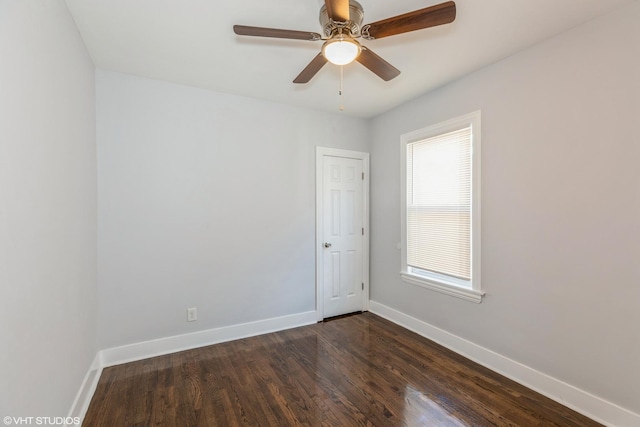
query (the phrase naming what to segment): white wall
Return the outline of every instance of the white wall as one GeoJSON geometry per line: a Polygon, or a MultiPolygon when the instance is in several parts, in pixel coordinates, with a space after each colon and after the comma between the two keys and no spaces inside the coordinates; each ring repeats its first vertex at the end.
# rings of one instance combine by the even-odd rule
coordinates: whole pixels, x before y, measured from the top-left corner
{"type": "Polygon", "coordinates": [[[105,71],[97,71],[97,93],[99,225],[99,342],[102,349],[153,339],[315,310],[315,171],[314,154],[316,145],[368,151],[367,121],[336,114],[323,113],[105,71]],[[186,323],[186,308],[198,307],[198,321],[186,323]]]}
{"type": "Polygon", "coordinates": [[[640,134],[637,129],[640,118],[640,2],[563,34],[373,119],[371,285],[372,299],[438,327],[640,414],[640,260],[640,134]],[[400,281],[400,253],[396,246],[400,239],[400,134],[482,109],[482,279],[487,298],[480,306],[400,281]]]}
{"type": "Polygon", "coordinates": [[[94,68],[63,1],[3,0],[0,4],[0,302],[0,416],[66,416],[96,353],[96,169],[94,68]]]}

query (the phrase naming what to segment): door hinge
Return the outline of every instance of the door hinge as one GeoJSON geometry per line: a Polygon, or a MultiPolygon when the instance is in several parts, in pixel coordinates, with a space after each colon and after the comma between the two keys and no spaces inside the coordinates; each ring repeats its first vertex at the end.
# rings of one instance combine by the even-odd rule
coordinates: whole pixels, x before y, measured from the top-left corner
{"type": "Polygon", "coordinates": [[[362,180],[366,179],[365,178],[365,175],[363,171],[362,173],[362,180]]]}
{"type": "Polygon", "coordinates": [[[362,229],[362,234],[364,237],[364,226],[362,229]]]}
{"type": "Polygon", "coordinates": [[[364,290],[364,283],[362,283],[362,290],[364,290]]]}

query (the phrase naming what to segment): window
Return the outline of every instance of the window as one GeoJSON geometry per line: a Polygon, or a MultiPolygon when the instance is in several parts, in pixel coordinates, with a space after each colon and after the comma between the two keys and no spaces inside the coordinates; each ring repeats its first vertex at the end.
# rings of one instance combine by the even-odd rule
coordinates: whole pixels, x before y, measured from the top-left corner
{"type": "Polygon", "coordinates": [[[475,302],[481,302],[483,294],[480,287],[480,139],[480,111],[410,133],[402,136],[402,277],[405,281],[475,302]]]}

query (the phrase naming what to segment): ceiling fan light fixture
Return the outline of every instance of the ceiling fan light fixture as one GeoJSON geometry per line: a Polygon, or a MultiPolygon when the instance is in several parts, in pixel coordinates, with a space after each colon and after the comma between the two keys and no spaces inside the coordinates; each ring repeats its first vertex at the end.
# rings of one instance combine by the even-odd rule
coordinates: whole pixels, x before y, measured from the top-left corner
{"type": "Polygon", "coordinates": [[[328,61],[336,65],[345,65],[350,63],[357,58],[361,51],[361,46],[357,41],[349,37],[340,36],[329,40],[322,46],[322,53],[328,61]]]}

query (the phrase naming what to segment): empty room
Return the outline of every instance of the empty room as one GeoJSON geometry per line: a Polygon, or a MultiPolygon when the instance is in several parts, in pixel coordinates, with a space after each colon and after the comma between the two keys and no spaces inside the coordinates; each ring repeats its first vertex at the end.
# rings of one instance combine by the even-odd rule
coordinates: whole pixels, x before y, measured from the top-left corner
{"type": "Polygon", "coordinates": [[[133,426],[593,426],[640,427],[640,0],[396,0],[245,0],[0,0],[0,414],[4,425],[133,426]]]}

